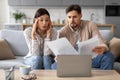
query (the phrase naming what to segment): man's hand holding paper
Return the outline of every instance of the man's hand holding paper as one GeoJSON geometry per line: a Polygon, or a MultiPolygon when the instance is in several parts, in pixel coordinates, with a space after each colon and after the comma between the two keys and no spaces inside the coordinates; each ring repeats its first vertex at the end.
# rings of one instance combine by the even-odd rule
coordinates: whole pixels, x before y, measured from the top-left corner
{"type": "Polygon", "coordinates": [[[96,36],[88,40],[81,42],[79,42],[78,47],[79,47],[79,51],[78,52],[83,55],[92,55],[93,58],[97,56],[99,54],[93,53],[96,52],[97,47],[99,44],[98,36],[96,36]]]}
{"type": "Polygon", "coordinates": [[[97,46],[91,50],[93,51],[93,52],[97,54],[103,54],[105,52],[106,48],[107,47],[101,46],[97,46]]]}

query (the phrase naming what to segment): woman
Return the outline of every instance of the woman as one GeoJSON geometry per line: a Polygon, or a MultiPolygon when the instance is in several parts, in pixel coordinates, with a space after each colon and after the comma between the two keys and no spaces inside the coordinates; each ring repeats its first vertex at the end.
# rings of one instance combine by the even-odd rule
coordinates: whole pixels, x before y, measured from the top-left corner
{"type": "Polygon", "coordinates": [[[28,53],[26,57],[25,55],[25,64],[29,65],[33,68],[31,69],[51,69],[52,62],[53,64],[54,62],[54,55],[51,51],[46,44],[46,42],[51,41],[56,39],[57,31],[52,28],[51,23],[49,12],[45,9],[43,8],[41,8],[37,10],[35,14],[33,22],[34,22],[33,25],[33,27],[32,28],[28,28],[24,31],[24,35],[29,49],[29,53],[28,53]]]}

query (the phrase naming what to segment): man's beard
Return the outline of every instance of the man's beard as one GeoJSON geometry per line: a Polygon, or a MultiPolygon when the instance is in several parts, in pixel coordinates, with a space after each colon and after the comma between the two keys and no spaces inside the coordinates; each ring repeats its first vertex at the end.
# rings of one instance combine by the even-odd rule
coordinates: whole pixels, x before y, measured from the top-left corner
{"type": "Polygon", "coordinates": [[[78,27],[78,25],[76,24],[70,24],[71,28],[73,28],[74,31],[75,29],[75,32],[78,27]]]}

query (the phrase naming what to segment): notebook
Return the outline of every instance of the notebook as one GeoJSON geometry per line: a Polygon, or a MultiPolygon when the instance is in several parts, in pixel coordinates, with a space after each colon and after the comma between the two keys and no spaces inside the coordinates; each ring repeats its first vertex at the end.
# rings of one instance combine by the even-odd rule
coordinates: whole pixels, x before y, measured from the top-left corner
{"type": "Polygon", "coordinates": [[[90,55],[58,55],[57,58],[57,76],[60,77],[90,77],[91,75],[91,66],[92,62],[91,59],[92,61],[92,56],[90,55]]]}

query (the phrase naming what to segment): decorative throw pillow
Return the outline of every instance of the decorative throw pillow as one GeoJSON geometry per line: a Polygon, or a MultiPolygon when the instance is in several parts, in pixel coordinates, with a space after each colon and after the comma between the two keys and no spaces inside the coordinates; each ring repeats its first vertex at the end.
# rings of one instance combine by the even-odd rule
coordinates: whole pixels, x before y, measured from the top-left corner
{"type": "Polygon", "coordinates": [[[5,40],[4,39],[0,39],[0,60],[9,59],[14,59],[15,57],[10,48],[9,47],[9,46],[5,40]]]}
{"type": "Polygon", "coordinates": [[[110,50],[113,54],[114,55],[116,60],[120,57],[120,39],[118,38],[113,38],[110,42],[109,46],[110,50]]]}

